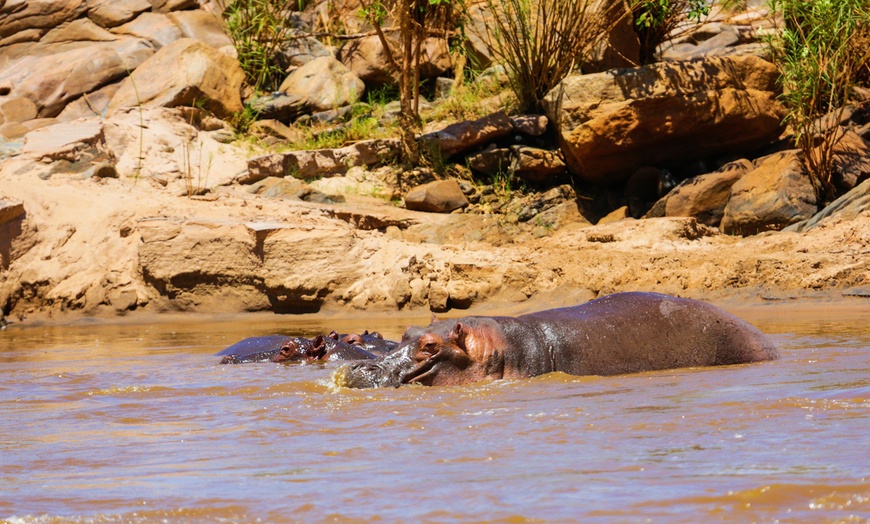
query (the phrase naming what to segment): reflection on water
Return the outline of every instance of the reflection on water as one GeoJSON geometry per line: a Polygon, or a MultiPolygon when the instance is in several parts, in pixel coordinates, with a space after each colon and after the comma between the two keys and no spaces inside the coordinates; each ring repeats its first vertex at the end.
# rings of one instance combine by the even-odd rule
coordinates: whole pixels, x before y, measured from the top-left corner
{"type": "Polygon", "coordinates": [[[349,321],[236,319],[213,322],[11,328],[0,334],[0,517],[20,522],[213,521],[477,521],[481,522],[566,521],[636,522],[865,521],[870,513],[870,436],[870,328],[861,315],[779,315],[773,309],[748,319],[773,336],[783,355],[778,362],[721,368],[691,369],[602,378],[554,374],[533,379],[444,388],[411,387],[385,390],[334,390],[329,379],[337,364],[221,366],[213,353],[245,337],[272,334],[302,334],[376,326],[389,338],[398,338],[409,320],[379,319],[364,325],[349,321]]]}

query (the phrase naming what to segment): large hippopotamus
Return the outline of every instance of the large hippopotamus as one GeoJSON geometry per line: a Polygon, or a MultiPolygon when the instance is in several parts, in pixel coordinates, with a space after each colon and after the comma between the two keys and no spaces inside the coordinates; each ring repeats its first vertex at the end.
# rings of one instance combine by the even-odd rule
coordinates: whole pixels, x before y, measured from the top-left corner
{"type": "Polygon", "coordinates": [[[654,293],[629,292],[610,295],[578,306],[547,310],[515,317],[495,316],[474,316],[444,321],[435,321],[427,327],[408,327],[396,350],[378,359],[344,366],[333,374],[336,385],[355,388],[378,387],[397,387],[404,384],[440,385],[465,384],[485,379],[491,380],[530,377],[557,371],[575,375],[610,375],[686,367],[736,364],[776,359],[778,352],[764,334],[750,324],[714,306],[703,302],[654,293]]]}

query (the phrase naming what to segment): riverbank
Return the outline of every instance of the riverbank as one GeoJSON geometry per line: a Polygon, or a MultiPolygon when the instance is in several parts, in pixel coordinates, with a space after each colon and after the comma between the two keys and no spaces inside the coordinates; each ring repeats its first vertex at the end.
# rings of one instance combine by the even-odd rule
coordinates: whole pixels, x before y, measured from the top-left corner
{"type": "MultiPolygon", "coordinates": [[[[343,180],[343,203],[321,204],[258,196],[237,185],[222,185],[205,197],[188,197],[152,181],[48,175],[51,166],[16,157],[0,165],[0,180],[9,198],[29,203],[9,256],[15,261],[3,270],[1,289],[9,322],[21,324],[97,319],[104,321],[207,316],[262,312],[358,319],[375,312],[426,318],[430,311],[451,315],[498,311],[512,314],[579,303],[612,292],[637,290],[662,292],[710,301],[729,308],[768,304],[817,303],[864,307],[870,297],[870,211],[848,220],[834,215],[805,232],[769,232],[744,238],[725,235],[690,218],[628,219],[593,226],[580,217],[574,202],[558,205],[549,224],[512,224],[495,215],[434,214],[411,211],[363,194],[364,182],[343,180]]],[[[230,147],[214,157],[218,176],[230,177],[222,158],[235,154],[230,147]]],[[[339,179],[323,179],[323,188],[339,179]]]]}

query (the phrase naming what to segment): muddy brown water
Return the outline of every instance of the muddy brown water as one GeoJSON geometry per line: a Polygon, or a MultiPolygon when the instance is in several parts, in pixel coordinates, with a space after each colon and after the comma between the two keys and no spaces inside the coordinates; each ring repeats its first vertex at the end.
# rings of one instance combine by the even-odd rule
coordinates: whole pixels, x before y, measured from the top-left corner
{"type": "MultiPolygon", "coordinates": [[[[0,333],[0,519],[16,522],[448,522],[870,522],[870,325],[867,306],[829,311],[810,305],[786,310],[759,308],[740,314],[770,335],[783,353],[780,361],[753,365],[669,371],[614,377],[576,377],[554,374],[527,380],[475,384],[463,387],[350,390],[332,388],[329,377],[337,365],[219,364],[215,352],[245,337],[272,334],[310,334],[325,329],[354,330],[364,322],[283,317],[146,324],[12,327],[0,333]]],[[[363,323],[398,338],[408,321],[373,317],[363,323]]]]}

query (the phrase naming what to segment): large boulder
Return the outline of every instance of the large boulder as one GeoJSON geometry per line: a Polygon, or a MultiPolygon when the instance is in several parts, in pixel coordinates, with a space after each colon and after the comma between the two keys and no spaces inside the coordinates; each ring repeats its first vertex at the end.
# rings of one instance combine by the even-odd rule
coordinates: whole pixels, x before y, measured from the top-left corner
{"type": "Polygon", "coordinates": [[[279,91],[305,100],[307,107],[314,111],[324,111],[351,104],[359,100],[365,89],[365,83],[334,57],[324,56],[308,62],[288,76],[280,86],[279,91]]]}
{"type": "Polygon", "coordinates": [[[601,16],[605,29],[605,34],[600,44],[593,49],[591,55],[581,66],[582,70],[587,73],[604,71],[615,68],[636,67],[640,62],[640,42],[634,28],[634,19],[631,8],[627,0],[596,0],[590,8],[590,13],[594,12],[599,14],[589,16],[601,16]]]}
{"type": "Polygon", "coordinates": [[[619,69],[595,74],[569,76],[545,96],[543,103],[548,117],[556,126],[558,140],[570,168],[583,180],[599,183],[624,181],[634,166],[645,165],[671,166],[713,156],[738,153],[775,139],[780,133],[783,109],[777,100],[776,80],[779,75],[774,65],[754,56],[714,58],[672,63],[659,63],[633,69],[619,69]]]}
{"type": "Polygon", "coordinates": [[[742,235],[750,235],[769,230],[779,230],[791,224],[811,218],[817,211],[816,197],[797,150],[789,150],[764,157],[756,162],[757,167],[740,178],[731,188],[731,195],[723,213],[720,229],[727,234],[742,235]]]}
{"type": "Polygon", "coordinates": [[[181,30],[166,14],[147,12],[142,14],[132,21],[117,27],[113,28],[113,32],[120,34],[125,34],[148,40],[157,49],[166,46],[183,37],[181,30]]]}
{"type": "Polygon", "coordinates": [[[650,218],[663,216],[672,217],[695,217],[699,223],[709,226],[718,227],[723,217],[725,207],[730,199],[732,186],[743,176],[754,168],[751,162],[745,159],[741,159],[727,164],[715,172],[697,176],[683,181],[670,192],[657,202],[646,216],[650,218]]]}
{"type": "MultiPolygon", "coordinates": [[[[398,74],[391,69],[383,46],[378,36],[374,35],[355,40],[345,45],[341,51],[340,60],[345,66],[367,84],[375,86],[387,84],[394,84],[398,82],[398,74]]],[[[395,45],[394,49],[398,49],[398,44],[393,40],[387,39],[391,46],[395,45]]]]}
{"type": "Polygon", "coordinates": [[[105,28],[109,28],[121,25],[134,19],[140,14],[151,10],[152,6],[147,0],[94,0],[89,2],[88,17],[97,24],[105,28]]]}
{"type": "Polygon", "coordinates": [[[424,134],[418,137],[418,141],[426,147],[434,151],[438,151],[444,159],[455,154],[470,150],[507,135],[514,131],[514,127],[509,117],[504,113],[500,111],[472,121],[464,121],[451,124],[440,130],[424,134]]]}
{"type": "Polygon", "coordinates": [[[831,217],[835,217],[844,220],[852,220],[856,218],[861,214],[870,210],[870,178],[837,199],[811,218],[791,225],[783,229],[786,231],[805,232],[814,228],[827,219],[831,217]]]}
{"type": "Polygon", "coordinates": [[[219,117],[226,117],[242,109],[240,92],[244,74],[237,60],[199,41],[184,38],[162,48],[142,64],[125,80],[110,102],[108,116],[114,115],[120,108],[142,106],[151,107],[202,106],[219,117]]]}
{"type": "Polygon", "coordinates": [[[12,36],[19,36],[32,41],[38,40],[45,31],[59,26],[63,23],[74,19],[82,15],[88,7],[86,0],[67,0],[63,1],[51,0],[19,0],[17,1],[0,2],[0,39],[5,39],[12,36]]]}
{"type": "Polygon", "coordinates": [[[153,46],[142,40],[125,37],[114,42],[101,42],[53,54],[24,56],[6,67],[0,74],[0,86],[5,84],[12,85],[9,95],[28,98],[37,104],[39,116],[44,118],[57,116],[70,101],[123,78],[129,71],[142,63],[154,53],[153,46]]]}
{"type": "Polygon", "coordinates": [[[441,213],[448,213],[454,210],[467,206],[469,202],[455,179],[449,179],[428,183],[410,190],[404,197],[405,207],[412,210],[441,213]]]}
{"type": "MultiPolygon", "coordinates": [[[[383,45],[379,37],[375,35],[361,38],[347,44],[342,50],[340,59],[346,66],[367,84],[373,85],[396,84],[398,80],[398,73],[391,68],[383,45]]],[[[421,79],[435,78],[452,70],[452,63],[447,42],[443,39],[430,37],[425,39],[422,44],[419,71],[421,79]]],[[[395,39],[388,36],[387,40],[393,51],[395,60],[400,63],[399,46],[395,39]]]]}

